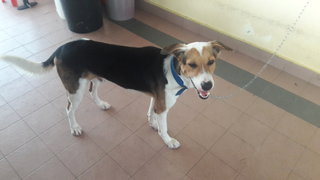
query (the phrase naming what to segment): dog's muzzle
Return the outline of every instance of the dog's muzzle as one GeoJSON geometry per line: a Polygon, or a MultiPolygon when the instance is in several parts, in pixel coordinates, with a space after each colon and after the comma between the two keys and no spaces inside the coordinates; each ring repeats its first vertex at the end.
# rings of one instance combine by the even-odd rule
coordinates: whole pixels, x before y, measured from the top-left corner
{"type": "Polygon", "coordinates": [[[199,97],[202,99],[207,99],[209,97],[210,93],[209,91],[212,89],[213,85],[211,81],[207,81],[209,82],[202,82],[201,85],[202,90],[198,90],[199,97]]]}
{"type": "Polygon", "coordinates": [[[210,95],[210,90],[212,89],[213,85],[211,81],[201,83],[201,88],[202,88],[201,90],[196,87],[192,79],[190,78],[191,81],[198,94],[201,99],[207,99],[210,95]]]}

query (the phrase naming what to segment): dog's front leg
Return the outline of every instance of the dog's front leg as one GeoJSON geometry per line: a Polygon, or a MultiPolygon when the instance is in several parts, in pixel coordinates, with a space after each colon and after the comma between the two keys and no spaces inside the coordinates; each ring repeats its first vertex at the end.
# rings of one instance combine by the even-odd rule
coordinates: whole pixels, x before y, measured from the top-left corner
{"type": "Polygon", "coordinates": [[[168,147],[172,149],[175,149],[180,147],[180,143],[175,139],[169,136],[168,132],[167,121],[167,115],[170,108],[175,104],[177,97],[174,93],[168,90],[166,90],[163,94],[159,94],[156,98],[151,100],[151,104],[153,107],[153,111],[151,111],[151,115],[150,120],[152,122],[151,126],[155,129],[156,128],[158,129],[158,133],[168,147]]]}
{"type": "Polygon", "coordinates": [[[169,136],[168,132],[167,123],[167,117],[168,109],[166,110],[160,114],[155,114],[157,122],[158,122],[158,133],[168,147],[172,149],[176,149],[180,147],[180,142],[175,139],[169,136]]]}

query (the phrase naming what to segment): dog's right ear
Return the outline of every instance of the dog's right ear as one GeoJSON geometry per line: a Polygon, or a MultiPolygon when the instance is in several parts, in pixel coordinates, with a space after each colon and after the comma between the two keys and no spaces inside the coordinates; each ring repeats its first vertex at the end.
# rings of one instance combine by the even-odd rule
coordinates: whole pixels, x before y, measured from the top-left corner
{"type": "Polygon", "coordinates": [[[173,54],[177,57],[179,57],[185,50],[186,45],[181,43],[176,43],[178,44],[174,44],[166,47],[161,50],[160,54],[164,55],[173,54]]]}

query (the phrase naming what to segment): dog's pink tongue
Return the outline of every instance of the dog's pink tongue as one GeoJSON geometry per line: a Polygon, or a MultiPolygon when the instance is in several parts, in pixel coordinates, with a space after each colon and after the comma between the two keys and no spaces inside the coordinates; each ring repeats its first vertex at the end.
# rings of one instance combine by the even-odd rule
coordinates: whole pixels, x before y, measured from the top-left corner
{"type": "Polygon", "coordinates": [[[208,96],[209,92],[207,91],[200,91],[200,94],[204,97],[208,96]]]}

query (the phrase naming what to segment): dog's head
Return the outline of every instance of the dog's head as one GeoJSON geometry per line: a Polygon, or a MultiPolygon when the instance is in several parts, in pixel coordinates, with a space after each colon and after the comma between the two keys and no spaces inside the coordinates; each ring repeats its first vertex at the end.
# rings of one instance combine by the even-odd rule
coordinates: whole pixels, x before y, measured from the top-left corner
{"type": "Polygon", "coordinates": [[[187,78],[190,78],[199,94],[200,98],[206,99],[210,96],[210,91],[214,86],[213,74],[215,70],[216,66],[215,62],[221,50],[232,50],[232,49],[217,41],[212,41],[210,42],[196,42],[188,44],[180,44],[182,43],[172,45],[164,48],[161,52],[163,54],[172,54],[178,59],[178,64],[179,74],[187,78]]]}

